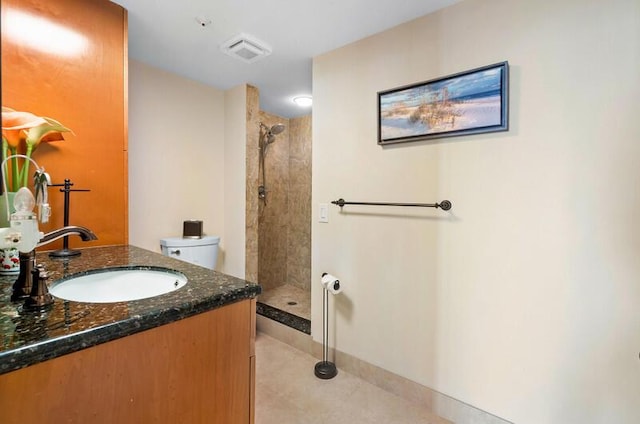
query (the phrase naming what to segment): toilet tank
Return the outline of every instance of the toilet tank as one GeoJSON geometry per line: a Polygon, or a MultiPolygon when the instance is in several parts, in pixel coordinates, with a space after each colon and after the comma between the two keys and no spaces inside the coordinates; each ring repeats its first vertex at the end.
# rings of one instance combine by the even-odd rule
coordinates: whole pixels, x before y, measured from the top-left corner
{"type": "Polygon", "coordinates": [[[160,240],[162,254],[194,264],[211,269],[215,268],[217,260],[220,237],[216,236],[206,236],[196,239],[192,238],[174,237],[164,238],[160,240]]]}

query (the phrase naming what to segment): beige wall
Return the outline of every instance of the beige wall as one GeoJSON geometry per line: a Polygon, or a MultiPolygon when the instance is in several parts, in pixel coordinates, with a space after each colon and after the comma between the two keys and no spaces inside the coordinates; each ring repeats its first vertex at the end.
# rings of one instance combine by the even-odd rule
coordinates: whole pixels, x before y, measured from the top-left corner
{"type": "Polygon", "coordinates": [[[224,260],[222,272],[241,278],[245,278],[246,265],[245,256],[245,246],[246,224],[245,209],[247,209],[246,198],[246,163],[245,159],[247,150],[246,145],[247,134],[246,127],[249,87],[245,85],[240,85],[225,92],[224,97],[224,165],[224,199],[223,204],[225,221],[224,260]]]}
{"type": "Polygon", "coordinates": [[[312,335],[321,341],[322,311],[321,272],[330,272],[342,278],[344,293],[332,299],[331,339],[336,348],[517,423],[640,423],[640,360],[640,277],[640,190],[638,99],[640,95],[640,3],[634,1],[583,2],[578,0],[552,1],[469,0],[313,59],[313,164],[312,335]],[[511,131],[384,147],[376,145],[376,92],[504,60],[511,63],[511,131]],[[452,200],[452,212],[367,207],[330,207],[329,224],[318,223],[318,205],[341,197],[348,200],[424,202],[452,200]]]}
{"type": "MultiPolygon", "coordinates": [[[[182,235],[182,222],[187,219],[199,219],[204,221],[204,233],[221,236],[221,251],[225,251],[226,244],[224,211],[225,157],[225,96],[222,91],[160,70],[130,59],[129,66],[129,236],[131,244],[160,252],[160,238],[182,235]]],[[[219,257],[218,270],[226,254],[222,253],[219,257]]]]}

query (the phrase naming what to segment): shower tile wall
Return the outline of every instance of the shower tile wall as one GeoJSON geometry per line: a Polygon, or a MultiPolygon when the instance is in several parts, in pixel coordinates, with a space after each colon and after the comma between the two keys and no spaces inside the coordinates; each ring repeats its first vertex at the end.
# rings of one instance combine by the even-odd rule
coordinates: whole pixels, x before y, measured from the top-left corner
{"type": "Polygon", "coordinates": [[[267,203],[260,202],[258,214],[258,281],[265,291],[287,283],[308,291],[310,290],[311,230],[311,116],[289,119],[282,118],[262,111],[259,113],[260,121],[269,127],[277,123],[283,123],[286,127],[284,132],[276,136],[276,141],[269,145],[265,160],[267,203]]]}
{"type": "Polygon", "coordinates": [[[259,210],[258,271],[259,282],[265,290],[276,287],[286,282],[287,254],[287,237],[289,221],[288,205],[289,178],[289,144],[290,124],[287,119],[282,118],[260,111],[260,121],[269,127],[281,122],[285,127],[285,131],[276,136],[275,141],[269,145],[264,159],[265,171],[266,202],[260,202],[259,210]]]}
{"type": "Polygon", "coordinates": [[[311,156],[312,152],[311,133],[311,115],[290,119],[289,146],[289,216],[287,264],[287,283],[294,285],[304,290],[310,291],[311,273],[311,156]]]}

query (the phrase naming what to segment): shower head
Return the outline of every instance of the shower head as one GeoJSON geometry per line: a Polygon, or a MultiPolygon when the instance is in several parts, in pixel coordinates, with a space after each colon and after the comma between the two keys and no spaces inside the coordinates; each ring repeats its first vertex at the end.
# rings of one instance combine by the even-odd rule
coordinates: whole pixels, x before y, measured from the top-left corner
{"type": "Polygon", "coordinates": [[[269,133],[276,135],[282,133],[285,129],[285,125],[280,123],[274,125],[270,128],[269,133]]]}
{"type": "Polygon", "coordinates": [[[263,136],[263,141],[265,146],[272,143],[276,140],[276,135],[281,133],[285,130],[285,125],[280,123],[274,125],[269,127],[260,122],[260,128],[264,131],[263,136]]]}

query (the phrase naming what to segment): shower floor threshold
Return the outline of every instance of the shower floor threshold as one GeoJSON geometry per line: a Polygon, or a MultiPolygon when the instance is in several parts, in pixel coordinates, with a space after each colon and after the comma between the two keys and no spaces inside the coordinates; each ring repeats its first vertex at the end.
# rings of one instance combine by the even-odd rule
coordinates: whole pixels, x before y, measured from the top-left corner
{"type": "Polygon", "coordinates": [[[311,321],[307,319],[298,316],[258,301],[257,303],[256,310],[257,314],[273,320],[302,332],[310,335],[311,331],[310,327],[311,321]]]}

